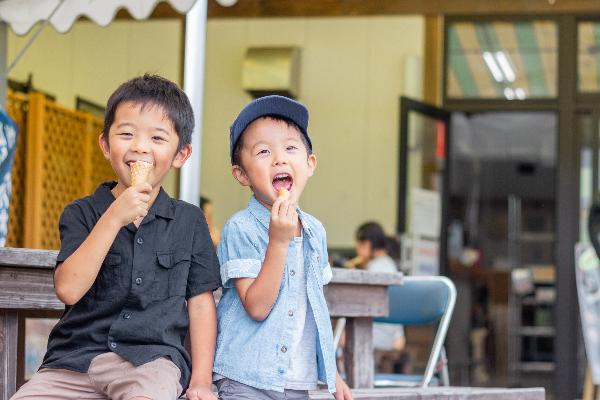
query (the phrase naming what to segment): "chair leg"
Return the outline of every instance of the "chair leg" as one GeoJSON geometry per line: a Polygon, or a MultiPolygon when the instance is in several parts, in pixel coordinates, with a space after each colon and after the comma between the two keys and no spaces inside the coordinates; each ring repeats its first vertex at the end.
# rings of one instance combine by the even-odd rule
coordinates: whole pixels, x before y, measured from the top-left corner
{"type": "Polygon", "coordinates": [[[443,367],[441,373],[441,380],[442,386],[450,386],[449,376],[448,365],[448,361],[445,350],[445,347],[442,347],[440,355],[440,358],[443,364],[443,367]]]}
{"type": "Polygon", "coordinates": [[[346,318],[339,318],[337,321],[335,328],[334,335],[334,349],[337,351],[346,323],[346,318]]]}

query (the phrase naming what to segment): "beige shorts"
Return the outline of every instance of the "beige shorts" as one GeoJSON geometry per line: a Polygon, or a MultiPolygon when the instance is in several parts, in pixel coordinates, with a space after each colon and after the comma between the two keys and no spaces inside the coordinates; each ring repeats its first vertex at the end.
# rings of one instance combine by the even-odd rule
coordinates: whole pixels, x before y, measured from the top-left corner
{"type": "Polygon", "coordinates": [[[61,369],[41,369],[25,384],[18,391],[10,400],[18,400],[25,399],[29,400],[72,399],[103,399],[126,400],[136,397],[141,397],[156,400],[178,399],[182,392],[182,388],[179,382],[181,375],[179,368],[171,361],[165,358],[160,358],[137,367],[114,353],[108,352],[95,357],[92,361],[87,373],[82,373],[61,369]]]}

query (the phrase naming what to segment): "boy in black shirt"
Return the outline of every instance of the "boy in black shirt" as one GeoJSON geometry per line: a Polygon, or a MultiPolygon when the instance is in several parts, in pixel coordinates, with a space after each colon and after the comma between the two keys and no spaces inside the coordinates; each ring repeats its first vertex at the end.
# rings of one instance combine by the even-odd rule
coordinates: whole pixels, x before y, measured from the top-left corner
{"type": "Polygon", "coordinates": [[[99,138],[100,147],[118,177],[118,181],[101,184],[93,195],[77,200],[66,207],[60,219],[61,246],[55,272],[55,288],[57,295],[66,305],[65,312],[50,335],[47,352],[40,370],[12,399],[155,399],[176,399],[189,384],[188,399],[216,399],[211,390],[211,379],[216,333],[215,306],[212,291],[220,286],[219,267],[205,219],[199,208],[171,198],[160,186],[171,167],[180,168],[191,154],[191,135],[194,123],[193,113],[187,96],[173,83],[161,77],[145,75],[122,84],[108,100],[103,131],[99,138]],[[131,171],[137,163],[149,168],[147,182],[132,184],[131,171]],[[189,327],[191,342],[191,360],[182,343],[189,327]]]}

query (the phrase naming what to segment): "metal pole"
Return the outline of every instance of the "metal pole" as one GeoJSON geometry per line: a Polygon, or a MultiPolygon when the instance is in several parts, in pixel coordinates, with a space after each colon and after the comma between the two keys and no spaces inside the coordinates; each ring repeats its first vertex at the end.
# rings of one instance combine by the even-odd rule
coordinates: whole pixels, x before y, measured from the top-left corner
{"type": "Polygon", "coordinates": [[[201,166],[202,136],[203,110],[204,73],[207,14],[207,0],[198,0],[186,16],[185,48],[184,63],[184,90],[190,99],[196,120],[195,126],[192,137],[192,155],[181,170],[180,177],[180,182],[179,198],[190,203],[198,205],[200,193],[200,176],[201,166]]]}

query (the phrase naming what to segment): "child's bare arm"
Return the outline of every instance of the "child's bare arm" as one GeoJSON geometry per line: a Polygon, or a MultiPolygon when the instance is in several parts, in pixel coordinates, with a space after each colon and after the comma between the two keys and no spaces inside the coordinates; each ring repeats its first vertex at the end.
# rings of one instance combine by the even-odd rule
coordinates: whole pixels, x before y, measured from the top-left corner
{"type": "Polygon", "coordinates": [[[192,374],[189,388],[187,392],[187,398],[191,400],[196,400],[216,399],[212,392],[212,373],[215,350],[217,330],[216,323],[216,312],[214,298],[212,292],[208,291],[193,297],[188,300],[189,325],[192,361],[192,374]]]}
{"type": "Polygon", "coordinates": [[[298,222],[298,217],[295,206],[286,199],[278,197],[271,208],[271,218],[269,228],[269,241],[261,270],[256,278],[244,278],[236,279],[235,286],[246,311],[254,320],[264,320],[269,314],[277,298],[285,265],[290,239],[294,236],[298,222]]]}
{"type": "Polygon", "coordinates": [[[152,188],[148,183],[126,189],[111,205],[98,221],[82,244],[63,262],[56,268],[54,276],[54,283],[57,296],[62,302],[68,305],[74,304],[82,298],[92,285],[101,267],[103,261],[121,227],[128,224],[141,216],[145,216],[148,210],[149,194],[152,188]]]}

